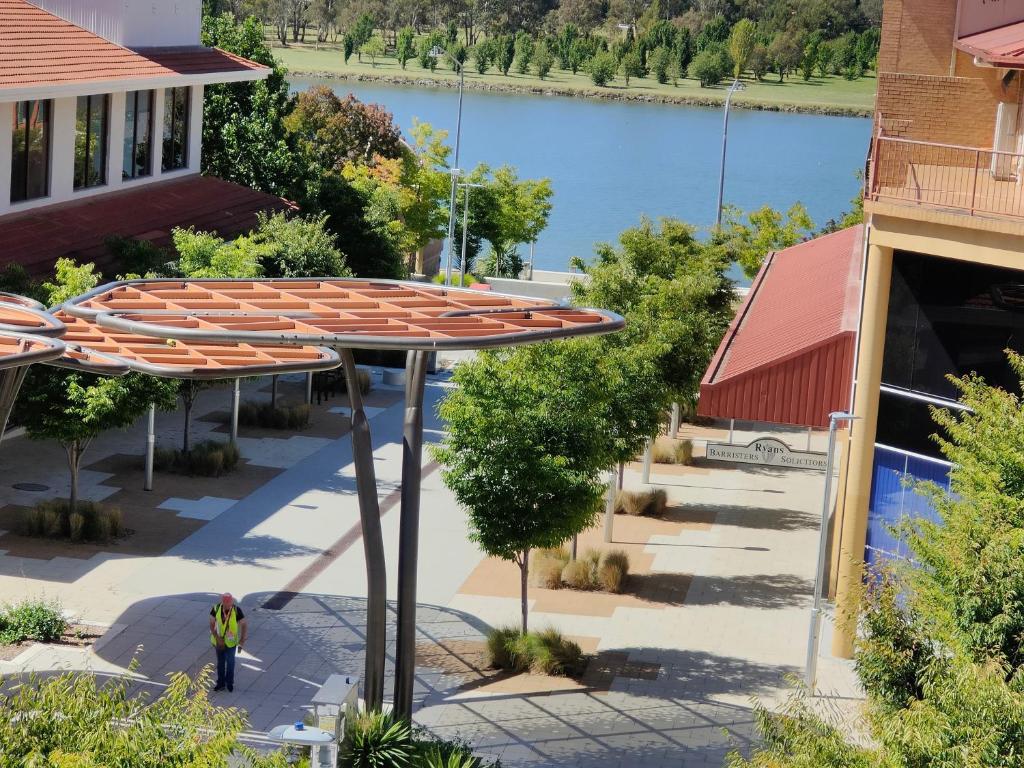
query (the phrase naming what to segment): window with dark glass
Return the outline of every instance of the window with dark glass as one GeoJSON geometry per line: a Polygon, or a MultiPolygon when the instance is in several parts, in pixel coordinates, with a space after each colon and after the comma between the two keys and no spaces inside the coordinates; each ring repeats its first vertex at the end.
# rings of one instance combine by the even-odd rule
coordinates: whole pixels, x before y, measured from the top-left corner
{"type": "Polygon", "coordinates": [[[122,178],[131,179],[152,175],[151,157],[152,153],[152,113],[153,91],[142,91],[128,92],[126,96],[122,178]]]}
{"type": "Polygon", "coordinates": [[[942,407],[957,400],[958,392],[948,377],[975,372],[990,384],[1017,393],[1020,383],[1009,366],[1005,350],[1024,351],[1024,272],[907,252],[894,253],[882,374],[883,391],[880,399],[877,441],[892,447],[938,457],[937,447],[931,435],[941,431],[928,412],[928,403],[942,407]]]}
{"type": "Polygon", "coordinates": [[[163,132],[162,171],[170,171],[187,167],[189,106],[189,87],[177,87],[165,89],[163,132]]]}
{"type": "Polygon", "coordinates": [[[14,106],[12,130],[12,160],[10,201],[14,203],[44,197],[49,194],[50,165],[51,102],[46,100],[16,102],[14,106]]]}
{"type": "Polygon", "coordinates": [[[76,122],[74,189],[78,190],[102,185],[106,183],[109,101],[109,95],[79,96],[77,100],[76,122]]]}

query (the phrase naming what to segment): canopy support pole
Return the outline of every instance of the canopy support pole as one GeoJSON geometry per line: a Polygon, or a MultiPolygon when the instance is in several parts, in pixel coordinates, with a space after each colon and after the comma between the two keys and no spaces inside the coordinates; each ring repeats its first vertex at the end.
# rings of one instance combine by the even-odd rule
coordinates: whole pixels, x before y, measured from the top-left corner
{"type": "Polygon", "coordinates": [[[232,396],[231,422],[230,429],[230,442],[234,444],[237,443],[239,430],[240,387],[240,379],[236,378],[233,383],[232,396]]]}
{"type": "Polygon", "coordinates": [[[359,388],[357,371],[351,349],[338,349],[345,375],[351,414],[351,437],[364,550],[368,590],[364,682],[364,701],[368,711],[381,711],[383,704],[386,639],[386,622],[387,596],[385,558],[373,456],[372,439],[359,388]]]}
{"type": "Polygon", "coordinates": [[[151,491],[153,487],[153,479],[155,448],[155,403],[151,403],[149,407],[147,421],[147,434],[145,464],[145,469],[144,490],[151,491]]]}
{"type": "Polygon", "coordinates": [[[409,351],[407,355],[405,383],[405,411],[404,422],[398,574],[398,614],[394,715],[403,721],[411,722],[415,671],[416,602],[419,520],[421,489],[423,432],[423,407],[427,353],[420,351],[409,351]]]}

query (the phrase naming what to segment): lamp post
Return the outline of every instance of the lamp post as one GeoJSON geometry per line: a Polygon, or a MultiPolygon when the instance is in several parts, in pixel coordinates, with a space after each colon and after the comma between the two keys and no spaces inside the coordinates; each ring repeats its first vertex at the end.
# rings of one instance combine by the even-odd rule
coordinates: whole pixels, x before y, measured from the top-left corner
{"type": "Polygon", "coordinates": [[[447,55],[459,69],[459,90],[457,122],[451,184],[448,234],[447,243],[447,256],[445,274],[445,284],[450,286],[452,270],[456,199],[458,180],[460,173],[459,164],[464,81],[464,63],[460,62],[439,46],[435,46],[430,53],[433,58],[438,59],[447,55]]]}
{"type": "Polygon", "coordinates": [[[464,284],[467,266],[467,259],[466,255],[468,226],[468,211],[470,192],[471,188],[482,188],[484,185],[477,183],[465,182],[461,185],[465,190],[464,208],[462,222],[463,229],[460,254],[461,258],[460,284],[464,284]]]}
{"type": "Polygon", "coordinates": [[[735,92],[739,90],[743,90],[745,86],[739,79],[735,79],[728,90],[724,108],[724,116],[720,173],[716,220],[716,229],[720,228],[722,215],[725,173],[729,111],[732,97],[735,92]]]}
{"type": "Polygon", "coordinates": [[[830,416],[828,449],[826,462],[824,492],[814,593],[814,599],[809,630],[805,677],[810,694],[815,696],[817,662],[820,643],[822,604],[821,595],[824,581],[825,557],[828,532],[828,525],[835,446],[835,436],[837,427],[840,422],[848,422],[860,418],[846,412],[832,412],[830,416]]]}

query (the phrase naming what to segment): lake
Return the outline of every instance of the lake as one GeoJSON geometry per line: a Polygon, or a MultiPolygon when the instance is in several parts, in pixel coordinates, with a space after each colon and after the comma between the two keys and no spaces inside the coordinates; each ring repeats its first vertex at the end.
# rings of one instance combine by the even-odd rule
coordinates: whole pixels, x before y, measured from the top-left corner
{"type": "MultiPolygon", "coordinates": [[[[464,95],[460,165],[466,169],[483,162],[495,167],[506,163],[517,167],[520,177],[550,177],[554,187],[553,209],[549,224],[536,245],[536,268],[565,270],[571,256],[592,256],[594,242],[615,241],[620,231],[638,223],[641,216],[673,216],[705,229],[715,222],[722,134],[722,108],[605,101],[467,90],[464,95]]],[[[730,114],[725,200],[748,211],[766,204],[782,210],[801,200],[818,226],[848,209],[859,185],[854,173],[864,166],[871,126],[870,119],[733,109],[730,114]]],[[[340,94],[354,93],[359,99],[386,107],[406,134],[415,117],[449,131],[453,144],[457,110],[457,90],[324,80],[340,94]]],[[[292,78],[293,91],[307,88],[314,81],[292,78]]]]}

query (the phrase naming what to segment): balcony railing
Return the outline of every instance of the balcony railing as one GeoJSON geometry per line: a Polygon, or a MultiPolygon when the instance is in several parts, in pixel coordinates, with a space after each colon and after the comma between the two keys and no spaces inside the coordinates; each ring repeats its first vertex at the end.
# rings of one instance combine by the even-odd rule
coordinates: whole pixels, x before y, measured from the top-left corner
{"type": "Polygon", "coordinates": [[[873,141],[868,165],[867,198],[874,201],[888,201],[991,217],[1024,218],[1024,154],[925,142],[881,135],[876,135],[873,141]]]}

